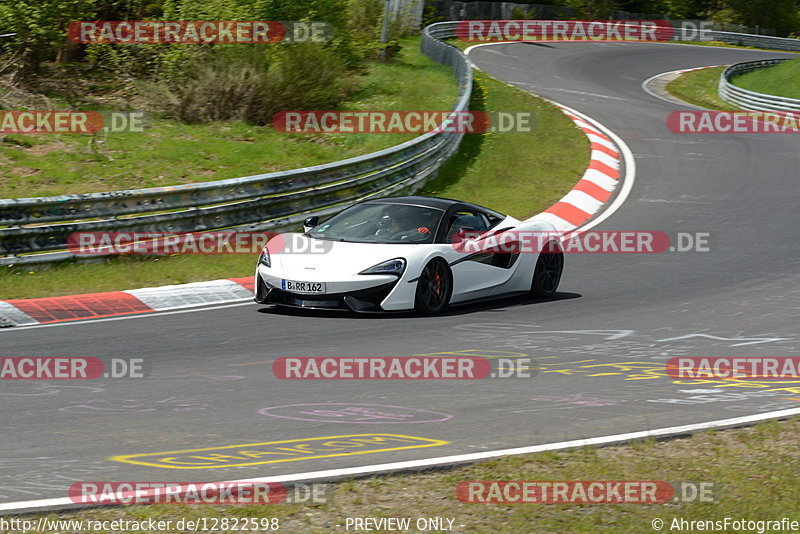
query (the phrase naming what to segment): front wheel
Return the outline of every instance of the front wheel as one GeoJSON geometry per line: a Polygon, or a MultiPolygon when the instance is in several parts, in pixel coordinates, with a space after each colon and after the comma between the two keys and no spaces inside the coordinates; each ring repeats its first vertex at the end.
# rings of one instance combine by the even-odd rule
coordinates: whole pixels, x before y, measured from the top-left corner
{"type": "Polygon", "coordinates": [[[417,286],[415,300],[415,308],[417,312],[427,315],[435,314],[441,312],[448,306],[452,291],[452,279],[447,265],[441,260],[435,259],[428,263],[423,270],[418,281],[417,286]]]}
{"type": "Polygon", "coordinates": [[[554,295],[558,287],[563,270],[564,262],[564,255],[560,245],[555,242],[549,242],[541,252],[537,261],[532,281],[530,293],[535,297],[544,298],[549,298],[554,295]]]}

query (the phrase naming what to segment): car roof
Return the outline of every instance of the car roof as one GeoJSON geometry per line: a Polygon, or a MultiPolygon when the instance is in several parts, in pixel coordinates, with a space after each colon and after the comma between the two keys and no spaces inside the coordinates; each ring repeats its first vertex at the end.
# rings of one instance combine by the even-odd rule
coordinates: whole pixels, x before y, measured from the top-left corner
{"type": "Polygon", "coordinates": [[[480,210],[492,212],[493,211],[481,206],[452,199],[438,197],[420,196],[410,195],[408,196],[389,197],[369,200],[364,203],[380,203],[401,204],[422,206],[446,210],[452,206],[457,204],[461,206],[476,208],[480,210]]]}

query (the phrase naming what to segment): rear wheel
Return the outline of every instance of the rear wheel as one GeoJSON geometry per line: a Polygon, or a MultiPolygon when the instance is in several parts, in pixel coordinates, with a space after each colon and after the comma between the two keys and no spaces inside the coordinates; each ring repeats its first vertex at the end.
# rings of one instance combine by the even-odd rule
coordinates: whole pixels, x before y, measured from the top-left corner
{"type": "Polygon", "coordinates": [[[445,262],[439,259],[434,259],[427,264],[423,270],[418,281],[417,286],[415,300],[415,309],[420,313],[428,315],[438,313],[447,308],[452,292],[452,279],[450,271],[445,262]]]}
{"type": "Polygon", "coordinates": [[[549,298],[554,295],[558,287],[563,270],[564,262],[564,258],[563,251],[558,243],[554,242],[549,242],[539,255],[532,280],[531,288],[530,292],[532,296],[543,298],[549,298]]]}

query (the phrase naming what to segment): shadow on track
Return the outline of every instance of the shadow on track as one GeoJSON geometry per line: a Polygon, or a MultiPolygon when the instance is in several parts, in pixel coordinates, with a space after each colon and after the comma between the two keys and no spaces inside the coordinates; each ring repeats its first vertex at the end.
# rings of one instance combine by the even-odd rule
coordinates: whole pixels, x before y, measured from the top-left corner
{"type": "Polygon", "coordinates": [[[493,312],[502,312],[510,308],[516,308],[526,306],[535,306],[561,300],[581,298],[581,294],[566,292],[557,292],[554,297],[547,299],[539,299],[524,295],[512,296],[489,301],[481,301],[456,305],[439,314],[432,316],[421,316],[412,311],[400,312],[359,313],[348,311],[294,308],[275,306],[268,306],[260,308],[258,312],[262,314],[301,317],[355,319],[428,318],[444,317],[466,315],[471,313],[488,311],[493,312]]]}
{"type": "Polygon", "coordinates": [[[533,42],[521,41],[522,44],[525,44],[535,46],[550,48],[556,48],[552,45],[539,42],[533,42]]]}

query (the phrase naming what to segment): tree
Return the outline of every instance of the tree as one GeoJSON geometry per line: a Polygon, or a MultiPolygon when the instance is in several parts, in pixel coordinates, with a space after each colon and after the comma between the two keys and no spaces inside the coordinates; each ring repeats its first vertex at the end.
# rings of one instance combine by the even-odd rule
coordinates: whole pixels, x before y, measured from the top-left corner
{"type": "Polygon", "coordinates": [[[619,3],[615,0],[565,0],[563,5],[575,9],[579,17],[586,19],[606,19],[610,17],[612,12],[619,9],[619,3]]]}
{"type": "Polygon", "coordinates": [[[38,72],[42,61],[70,59],[80,47],[67,39],[67,30],[71,22],[96,19],[115,20],[130,19],[160,13],[160,0],[0,0],[0,30],[4,33],[16,33],[6,44],[12,51],[16,60],[18,79],[38,72]]]}
{"type": "Polygon", "coordinates": [[[725,4],[731,9],[734,18],[733,22],[750,27],[757,27],[774,30],[781,35],[786,35],[798,29],[798,8],[796,0],[728,0],[725,4]]]}
{"type": "Polygon", "coordinates": [[[17,73],[25,75],[38,72],[41,62],[55,56],[56,49],[66,45],[66,31],[70,21],[83,19],[90,16],[93,10],[83,0],[0,0],[0,29],[5,33],[15,33],[16,35],[9,38],[10,46],[16,58],[17,73]]]}

